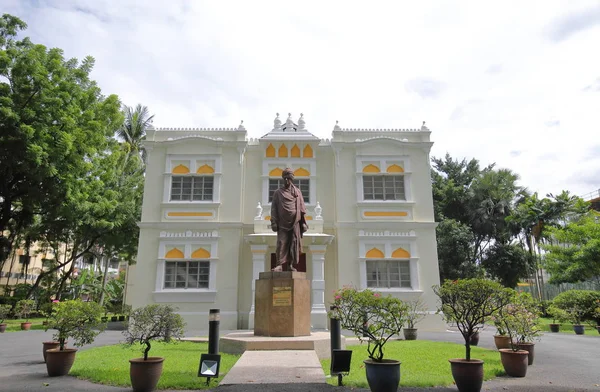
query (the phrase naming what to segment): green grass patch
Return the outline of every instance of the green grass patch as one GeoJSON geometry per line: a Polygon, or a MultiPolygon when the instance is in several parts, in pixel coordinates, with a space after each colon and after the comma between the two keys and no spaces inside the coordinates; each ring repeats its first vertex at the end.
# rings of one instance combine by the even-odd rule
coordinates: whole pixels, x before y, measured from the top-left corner
{"type": "MultiPolygon", "coordinates": [[[[4,321],[7,325],[6,332],[16,332],[21,331],[21,323],[23,323],[27,320],[23,319],[5,319],[4,321]]],[[[32,323],[30,330],[43,330],[46,328],[42,324],[47,318],[39,317],[41,318],[29,318],[28,321],[32,323]]],[[[22,331],[25,332],[27,331],[22,331]]]]}
{"type": "MultiPolygon", "coordinates": [[[[129,359],[142,357],[140,346],[129,347],[118,344],[82,350],[77,353],[76,359],[70,374],[79,378],[106,385],[130,387],[129,364],[129,359]]],[[[207,389],[206,378],[197,377],[200,358],[200,354],[208,352],[208,343],[180,342],[168,344],[154,341],[149,356],[165,358],[162,375],[158,384],[158,389],[207,389]]],[[[215,387],[238,360],[240,355],[225,354],[221,353],[220,377],[211,381],[211,387],[215,387]]]]}
{"type": "MultiPolygon", "coordinates": [[[[401,376],[400,387],[424,387],[449,386],[454,383],[448,360],[454,358],[463,358],[465,353],[464,346],[459,344],[444,342],[435,342],[423,340],[416,340],[412,341],[392,341],[387,343],[385,347],[385,359],[395,359],[401,361],[401,376]]],[[[368,388],[363,360],[368,358],[366,343],[361,345],[347,346],[352,352],[351,370],[348,376],[343,377],[344,386],[363,388],[368,388]]],[[[487,380],[505,374],[500,358],[499,352],[472,346],[471,358],[484,360],[484,379],[487,380]]],[[[330,375],[330,360],[322,360],[321,363],[326,375],[330,375]]],[[[337,385],[337,377],[331,377],[326,380],[330,385],[337,385]]]]}
{"type": "MultiPolygon", "coordinates": [[[[575,334],[573,328],[573,324],[564,322],[560,323],[559,333],[575,334]]],[[[542,331],[550,333],[550,329],[549,325],[554,321],[550,318],[540,318],[540,326],[542,331]]],[[[592,335],[600,337],[600,335],[595,327],[591,325],[586,323],[584,325],[585,329],[584,331],[585,335],[592,335]]]]}

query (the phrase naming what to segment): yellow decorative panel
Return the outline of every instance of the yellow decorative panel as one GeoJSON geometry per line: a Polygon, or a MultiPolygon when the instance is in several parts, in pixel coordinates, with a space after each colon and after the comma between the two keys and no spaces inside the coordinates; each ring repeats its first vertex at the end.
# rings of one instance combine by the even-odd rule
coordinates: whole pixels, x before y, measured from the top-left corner
{"type": "Polygon", "coordinates": [[[199,248],[193,252],[191,257],[193,258],[200,259],[206,259],[211,257],[211,256],[210,252],[203,248],[199,248]]]}
{"type": "Polygon", "coordinates": [[[275,168],[269,172],[269,176],[274,177],[281,177],[283,170],[279,168],[275,168]]]}
{"type": "Polygon", "coordinates": [[[306,145],[303,151],[303,157],[306,158],[313,158],[313,150],[311,146],[310,145],[306,145]]]}
{"type": "Polygon", "coordinates": [[[363,168],[363,173],[380,173],[380,168],[372,164],[369,164],[363,168]]]}
{"type": "Polygon", "coordinates": [[[364,216],[369,217],[403,217],[408,215],[409,214],[405,211],[366,211],[365,213],[364,211],[364,216]]]}
{"type": "Polygon", "coordinates": [[[384,257],[384,253],[380,250],[376,248],[373,248],[366,252],[366,257],[369,258],[382,258],[384,257]]]}
{"type": "Polygon", "coordinates": [[[300,149],[295,143],[291,150],[291,157],[300,157],[301,155],[300,149]]]}
{"type": "Polygon", "coordinates": [[[263,218],[267,221],[270,221],[271,217],[272,216],[265,216],[265,218],[263,218]]]}
{"type": "Polygon", "coordinates": [[[305,220],[309,221],[313,219],[312,216],[309,216],[305,215],[305,220]]]}
{"type": "Polygon", "coordinates": [[[297,176],[305,177],[310,176],[310,172],[307,170],[303,168],[300,168],[294,171],[294,175],[297,176]]]}
{"type": "Polygon", "coordinates": [[[169,212],[168,211],[167,216],[172,217],[210,217],[214,214],[211,212],[169,212]]]}
{"type": "Polygon", "coordinates": [[[387,172],[390,173],[403,173],[404,171],[404,169],[398,165],[396,164],[392,164],[387,168],[387,172]]]}
{"type": "Polygon", "coordinates": [[[177,248],[173,248],[166,253],[165,258],[168,259],[177,259],[184,258],[184,253],[180,250],[177,248]]]}
{"type": "Polygon", "coordinates": [[[278,152],[278,157],[288,157],[288,150],[285,144],[282,144],[279,149],[278,152]]]}
{"type": "Polygon", "coordinates": [[[272,158],[276,156],[276,151],[272,144],[269,144],[266,150],[266,157],[272,158]]]}
{"type": "Polygon", "coordinates": [[[199,167],[198,168],[196,172],[198,174],[212,174],[215,172],[214,168],[208,165],[209,164],[205,164],[199,167]]]}
{"type": "Polygon", "coordinates": [[[186,166],[182,164],[179,164],[172,169],[172,173],[175,174],[186,174],[190,173],[190,169],[186,166]]]}
{"type": "Polygon", "coordinates": [[[392,258],[410,258],[410,253],[406,250],[402,248],[398,248],[392,252],[392,258]]]}

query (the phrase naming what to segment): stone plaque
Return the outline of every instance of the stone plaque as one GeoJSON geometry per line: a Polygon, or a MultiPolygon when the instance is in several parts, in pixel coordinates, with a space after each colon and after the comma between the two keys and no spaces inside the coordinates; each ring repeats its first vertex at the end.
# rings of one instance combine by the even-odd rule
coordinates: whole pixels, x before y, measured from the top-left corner
{"type": "Polygon", "coordinates": [[[286,287],[273,287],[273,306],[292,306],[292,286],[286,287]]]}

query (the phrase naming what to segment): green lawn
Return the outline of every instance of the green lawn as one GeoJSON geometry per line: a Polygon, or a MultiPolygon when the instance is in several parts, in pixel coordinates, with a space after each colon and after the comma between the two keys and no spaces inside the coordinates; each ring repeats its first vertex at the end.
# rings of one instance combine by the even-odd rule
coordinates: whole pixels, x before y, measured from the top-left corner
{"type": "MultiPolygon", "coordinates": [[[[6,332],[13,332],[22,331],[20,326],[26,319],[5,319],[4,321],[7,325],[6,332]]],[[[43,330],[46,328],[41,323],[47,319],[40,317],[38,318],[29,318],[28,322],[29,320],[32,324],[30,328],[32,330],[43,330]]]]}
{"type": "MultiPolygon", "coordinates": [[[[129,359],[142,357],[141,346],[128,347],[121,345],[112,345],[83,350],[77,353],[76,359],[70,374],[79,378],[102,384],[126,387],[130,386],[129,367],[129,359]]],[[[158,385],[158,389],[207,389],[206,378],[197,377],[200,355],[208,352],[208,343],[179,342],[170,344],[155,342],[148,356],[164,357],[163,372],[158,385]]],[[[211,381],[211,387],[215,387],[240,357],[239,355],[225,354],[221,353],[220,377],[211,381]]]]}
{"type": "MultiPolygon", "coordinates": [[[[400,386],[405,387],[423,387],[448,386],[454,384],[448,360],[452,358],[464,358],[465,353],[464,346],[459,344],[443,342],[435,342],[423,340],[415,340],[413,341],[392,341],[387,343],[385,347],[385,358],[401,360],[401,379],[400,386]]],[[[352,356],[351,369],[349,375],[343,378],[344,385],[353,387],[368,388],[364,367],[363,360],[368,358],[366,344],[347,347],[353,351],[352,356]]],[[[472,358],[484,360],[484,376],[486,380],[505,374],[498,351],[472,347],[472,358]]],[[[329,376],[330,368],[330,360],[321,361],[325,374],[329,376]]],[[[328,384],[337,385],[337,376],[328,378],[328,384]]]]}
{"type": "MultiPolygon", "coordinates": [[[[575,334],[572,324],[564,322],[560,324],[560,328],[559,333],[575,334]]],[[[548,325],[554,321],[550,318],[540,318],[540,325],[543,331],[546,332],[551,333],[548,325]]],[[[585,335],[592,335],[600,337],[600,335],[594,326],[588,325],[590,324],[585,323],[585,335]]]]}

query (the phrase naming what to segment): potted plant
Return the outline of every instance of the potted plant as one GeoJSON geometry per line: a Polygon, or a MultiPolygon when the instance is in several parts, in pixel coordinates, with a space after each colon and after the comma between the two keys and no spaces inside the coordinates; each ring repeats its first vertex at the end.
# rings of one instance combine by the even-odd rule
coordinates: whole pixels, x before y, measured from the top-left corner
{"type": "Polygon", "coordinates": [[[416,300],[405,302],[408,307],[408,311],[406,317],[406,326],[403,330],[405,340],[417,340],[417,328],[415,328],[415,325],[426,316],[426,308],[424,304],[421,299],[416,300]]]}
{"type": "Polygon", "coordinates": [[[503,320],[503,324],[508,332],[511,339],[511,348],[513,352],[520,350],[524,350],[528,352],[527,359],[528,357],[527,366],[532,365],[534,360],[534,340],[541,335],[541,329],[539,323],[540,310],[532,297],[529,293],[518,293],[514,298],[513,303],[507,306],[506,316],[503,320]]]}
{"type": "Polygon", "coordinates": [[[510,347],[510,338],[507,334],[506,330],[505,330],[501,321],[502,315],[501,316],[502,309],[500,309],[488,318],[494,325],[496,329],[496,333],[494,336],[494,343],[497,349],[502,349],[510,347]]]}
{"type": "Polygon", "coordinates": [[[5,322],[4,324],[4,320],[9,314],[11,309],[11,305],[5,304],[0,304],[0,333],[4,333],[6,329],[7,324],[5,322]]]}
{"type": "Polygon", "coordinates": [[[560,323],[568,319],[568,314],[563,310],[554,305],[550,305],[547,310],[548,315],[551,316],[553,322],[549,324],[550,332],[556,333],[560,331],[560,323]]]}
{"type": "Polygon", "coordinates": [[[152,304],[141,308],[136,309],[131,313],[125,329],[123,333],[125,337],[125,344],[132,345],[137,343],[141,344],[143,354],[142,358],[130,359],[130,375],[133,391],[145,392],[152,391],[156,388],[161,375],[164,358],[160,357],[148,357],[151,347],[152,340],[161,339],[166,342],[172,342],[174,338],[179,338],[183,337],[185,324],[181,316],[174,311],[177,309],[169,305],[152,304]]]}
{"type": "Polygon", "coordinates": [[[31,321],[30,323],[28,319],[30,315],[34,308],[35,304],[34,300],[29,300],[25,299],[17,302],[15,312],[19,317],[25,319],[25,322],[21,322],[21,330],[29,330],[31,326],[31,321]]]}
{"type": "Polygon", "coordinates": [[[594,312],[594,316],[597,324],[595,328],[597,329],[598,333],[600,333],[600,300],[598,300],[597,303],[598,306],[595,308],[594,312]]]}
{"type": "Polygon", "coordinates": [[[451,369],[458,390],[462,392],[480,392],[483,380],[483,360],[471,359],[471,352],[470,337],[477,332],[488,318],[511,301],[512,290],[502,287],[499,283],[484,279],[466,279],[452,281],[448,280],[440,286],[434,286],[433,290],[441,302],[438,311],[442,313],[447,322],[455,323],[465,342],[465,358],[450,359],[451,369]]]}
{"type": "MultiPolygon", "coordinates": [[[[59,303],[58,299],[51,302],[45,303],[40,307],[40,313],[46,317],[46,319],[43,323],[47,331],[49,324],[49,320],[51,316],[54,303],[59,303]]],[[[42,342],[42,350],[44,362],[46,362],[47,356],[47,350],[58,348],[60,344],[57,340],[42,342]]],[[[66,341],[65,344],[66,346],[66,341]]]]}
{"type": "Polygon", "coordinates": [[[529,294],[522,293],[515,296],[513,301],[505,306],[502,312],[501,322],[510,337],[511,343],[510,348],[504,349],[500,349],[501,361],[507,374],[513,377],[526,377],[527,369],[530,361],[533,362],[533,338],[539,336],[540,330],[537,324],[538,313],[532,308],[533,300],[529,294]],[[529,355],[530,351],[522,348],[526,345],[531,351],[531,359],[529,355]]]}
{"type": "Polygon", "coordinates": [[[59,347],[55,349],[46,350],[46,364],[48,375],[51,377],[64,375],[68,374],[73,364],[77,350],[76,348],[66,348],[66,339],[71,338],[75,347],[79,347],[92,343],[97,335],[104,330],[105,325],[100,320],[103,313],[103,308],[98,304],[94,302],[85,302],[79,299],[54,303],[47,330],[51,328],[56,330],[53,339],[59,342],[59,347]]]}
{"type": "Polygon", "coordinates": [[[390,295],[384,296],[368,289],[360,291],[352,287],[347,286],[335,291],[334,301],[330,316],[340,319],[340,327],[352,332],[362,341],[367,340],[368,359],[364,360],[367,380],[371,391],[396,391],[400,381],[400,362],[392,359],[384,359],[384,345],[395,335],[399,335],[403,326],[407,321],[408,307],[404,302],[390,295]]]}

